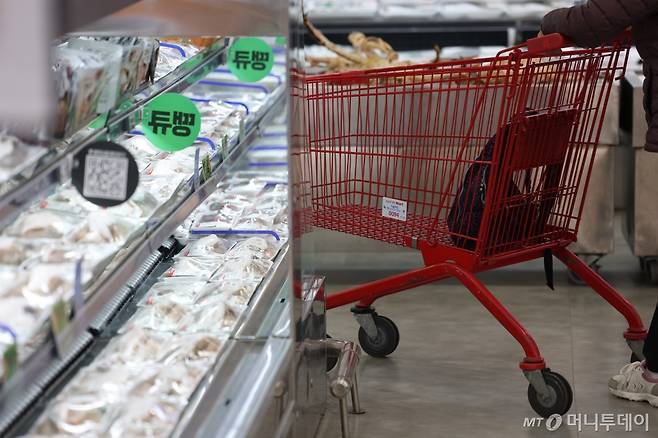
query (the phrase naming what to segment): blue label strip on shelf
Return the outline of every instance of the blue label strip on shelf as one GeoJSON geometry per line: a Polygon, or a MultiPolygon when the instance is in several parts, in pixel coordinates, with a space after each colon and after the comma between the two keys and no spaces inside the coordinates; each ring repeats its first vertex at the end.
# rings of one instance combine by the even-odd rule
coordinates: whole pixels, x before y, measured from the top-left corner
{"type": "Polygon", "coordinates": [[[185,59],[187,55],[185,51],[182,47],[175,44],[163,42],[160,42],[160,47],[161,47],[169,48],[177,50],[185,59]]]}
{"type": "Polygon", "coordinates": [[[242,88],[253,89],[261,91],[268,95],[270,94],[270,90],[266,87],[262,85],[254,84],[236,83],[215,81],[209,80],[202,80],[198,82],[198,84],[222,87],[242,88]]]}
{"type": "MultiPolygon", "coordinates": [[[[279,86],[280,85],[284,82],[280,75],[272,73],[270,73],[266,75],[268,76],[266,77],[272,77],[276,79],[279,86]]],[[[213,72],[220,73],[227,73],[231,74],[230,70],[226,68],[216,68],[213,72]]]]}
{"type": "Polygon", "coordinates": [[[17,337],[16,333],[9,325],[2,323],[0,323],[0,331],[3,331],[7,333],[12,337],[13,343],[16,343],[17,339],[17,337]]]}
{"type": "Polygon", "coordinates": [[[259,230],[237,229],[219,230],[221,229],[191,229],[189,233],[196,235],[271,235],[278,241],[282,240],[281,239],[278,233],[274,231],[270,230],[259,230]]]}
{"type": "MultiPolygon", "coordinates": [[[[237,101],[229,100],[216,100],[217,102],[221,102],[234,106],[239,106],[244,108],[246,112],[247,117],[248,116],[250,112],[249,108],[245,103],[237,101]]],[[[210,99],[195,98],[191,98],[189,99],[195,102],[208,103],[214,101],[210,99]]]]}
{"type": "MultiPolygon", "coordinates": [[[[217,146],[216,145],[210,138],[204,137],[197,137],[196,140],[198,142],[203,142],[208,144],[213,152],[217,150],[217,146]]],[[[134,135],[138,135],[143,136],[144,132],[137,130],[131,130],[128,134],[134,135]]]]}

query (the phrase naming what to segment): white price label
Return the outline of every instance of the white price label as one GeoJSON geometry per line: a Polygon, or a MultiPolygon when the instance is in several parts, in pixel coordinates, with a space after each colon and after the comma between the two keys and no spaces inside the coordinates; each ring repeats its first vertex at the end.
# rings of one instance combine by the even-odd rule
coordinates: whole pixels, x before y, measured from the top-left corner
{"type": "Polygon", "coordinates": [[[407,221],[407,202],[405,201],[384,197],[382,203],[382,216],[385,217],[390,218],[401,221],[407,221]]]}

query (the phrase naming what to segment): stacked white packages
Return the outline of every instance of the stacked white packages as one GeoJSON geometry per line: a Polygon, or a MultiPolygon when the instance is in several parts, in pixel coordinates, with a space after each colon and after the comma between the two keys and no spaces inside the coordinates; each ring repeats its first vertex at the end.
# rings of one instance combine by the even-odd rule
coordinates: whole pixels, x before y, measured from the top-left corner
{"type": "MultiPolygon", "coordinates": [[[[82,274],[78,280],[83,290],[99,278],[120,251],[133,239],[144,234],[150,221],[160,215],[158,210],[186,187],[194,173],[195,154],[198,148],[200,157],[222,153],[219,148],[226,139],[235,139],[248,114],[244,106],[227,103],[212,96],[204,96],[197,90],[196,95],[202,98],[197,104],[202,116],[202,128],[199,140],[194,146],[173,154],[159,151],[143,135],[125,135],[117,141],[126,147],[137,160],[140,178],[137,190],[130,200],[119,206],[105,209],[88,202],[69,184],[60,185],[54,194],[37,202],[0,233],[0,274],[5,280],[0,291],[0,328],[0,354],[12,343],[18,344],[19,361],[26,358],[43,340],[47,332],[49,319],[53,304],[60,300],[69,301],[74,293],[76,264],[81,262],[82,274]]],[[[161,47],[158,65],[163,76],[185,58],[176,56],[178,50],[161,47]]],[[[186,47],[186,55],[196,54],[197,49],[186,47]]],[[[223,88],[217,87],[216,94],[223,88]]]]}
{"type": "MultiPolygon", "coordinates": [[[[262,280],[269,272],[277,255],[288,237],[287,218],[287,174],[285,170],[260,167],[255,170],[237,172],[219,185],[218,189],[193,213],[192,218],[222,211],[234,213],[235,224],[249,225],[249,229],[235,230],[227,229],[225,234],[201,231],[195,228],[185,230],[184,247],[173,259],[171,265],[148,291],[138,298],[136,311],[96,359],[77,373],[48,406],[33,428],[31,436],[142,437],[166,437],[172,432],[195,390],[220,353],[223,344],[233,331],[262,280]]],[[[272,136],[283,142],[284,132],[272,136]]],[[[266,129],[263,135],[273,134],[266,129]]]]}

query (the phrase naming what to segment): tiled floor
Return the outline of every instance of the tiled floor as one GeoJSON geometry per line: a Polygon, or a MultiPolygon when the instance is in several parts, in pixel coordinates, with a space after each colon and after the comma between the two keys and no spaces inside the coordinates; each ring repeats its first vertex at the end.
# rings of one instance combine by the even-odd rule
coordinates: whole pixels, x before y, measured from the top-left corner
{"type": "MultiPolygon", "coordinates": [[[[363,354],[360,369],[361,399],[367,414],[349,417],[352,438],[435,437],[469,438],[474,437],[658,437],[658,410],[646,404],[623,401],[608,395],[606,385],[609,376],[626,363],[630,353],[622,337],[626,325],[622,317],[588,288],[568,285],[566,271],[559,269],[556,274],[556,291],[552,292],[544,286],[542,263],[531,263],[483,275],[479,277],[517,317],[535,338],[550,368],[563,374],[572,384],[576,396],[570,414],[587,414],[591,422],[594,414],[649,414],[649,433],[637,425],[629,433],[621,426],[597,432],[592,425],[574,426],[563,425],[557,432],[548,432],[544,427],[524,428],[524,418],[537,416],[527,402],[527,382],[518,367],[523,352],[515,341],[461,285],[451,281],[423,287],[382,299],[376,303],[378,312],[393,319],[401,331],[401,340],[397,351],[385,359],[375,359],[363,354]]],[[[602,260],[602,274],[637,306],[647,325],[658,298],[658,288],[644,284],[637,262],[620,240],[617,253],[602,260]]],[[[356,340],[357,326],[347,307],[328,312],[328,332],[336,338],[356,340]]],[[[329,397],[330,408],[321,427],[320,437],[332,438],[341,436],[336,402],[329,397]]],[[[328,277],[329,293],[340,290],[357,281],[343,276],[328,277]]]]}

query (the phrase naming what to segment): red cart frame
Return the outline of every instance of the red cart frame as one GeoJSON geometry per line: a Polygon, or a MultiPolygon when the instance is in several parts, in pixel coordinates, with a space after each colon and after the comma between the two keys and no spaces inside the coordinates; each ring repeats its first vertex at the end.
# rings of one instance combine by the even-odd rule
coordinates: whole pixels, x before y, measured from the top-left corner
{"type": "Polygon", "coordinates": [[[425,267],[350,289],[327,297],[327,309],[356,302],[353,310],[361,326],[359,338],[364,349],[373,356],[385,356],[395,350],[400,336],[393,322],[375,313],[372,304],[378,298],[450,277],[458,279],[522,345],[525,355],[520,366],[530,381],[529,396],[534,409],[542,415],[565,414],[571,403],[571,389],[564,378],[548,369],[532,336],[474,274],[554,254],[624,316],[630,325],[624,336],[639,357],[646,332],[636,308],[566,247],[576,239],[595,154],[613,81],[623,75],[628,45],[622,43],[594,49],[564,49],[566,41],[555,33],[500,52],[495,58],[460,60],[433,64],[311,76],[303,79],[303,96],[305,123],[303,179],[309,181],[306,194],[312,208],[313,226],[418,249],[423,255],[425,267]]]}

